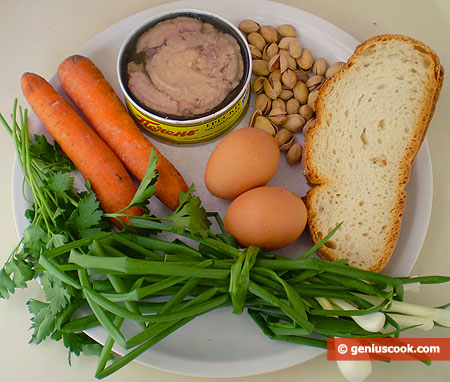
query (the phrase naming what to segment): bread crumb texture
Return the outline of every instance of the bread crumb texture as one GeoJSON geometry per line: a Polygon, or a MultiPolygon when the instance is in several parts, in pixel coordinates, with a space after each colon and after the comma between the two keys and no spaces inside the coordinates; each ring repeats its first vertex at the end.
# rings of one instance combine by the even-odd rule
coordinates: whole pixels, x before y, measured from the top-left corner
{"type": "Polygon", "coordinates": [[[413,162],[423,140],[442,85],[443,72],[436,54],[422,43],[404,36],[386,35],[375,37],[360,45],[342,70],[323,85],[316,103],[316,124],[306,133],[303,166],[308,181],[313,187],[306,197],[310,230],[313,241],[317,242],[339,223],[345,222],[332,238],[319,252],[320,257],[331,259],[346,259],[351,266],[376,271],[382,270],[389,260],[396,245],[406,201],[405,188],[408,182],[413,162]]]}

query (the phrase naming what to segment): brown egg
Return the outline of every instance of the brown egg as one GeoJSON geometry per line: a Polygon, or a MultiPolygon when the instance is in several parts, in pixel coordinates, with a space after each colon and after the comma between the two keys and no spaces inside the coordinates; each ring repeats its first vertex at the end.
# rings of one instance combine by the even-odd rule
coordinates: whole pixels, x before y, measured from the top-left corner
{"type": "Polygon", "coordinates": [[[257,128],[251,127],[234,130],[220,141],[209,158],[206,168],[204,178],[207,189],[214,195],[226,199],[232,199],[252,188],[265,185],[270,181],[277,171],[280,159],[280,152],[277,144],[274,138],[269,133],[257,128]]]}
{"type": "Polygon", "coordinates": [[[292,243],[299,238],[305,228],[307,221],[307,210],[301,198],[291,191],[285,188],[273,186],[263,186],[248,191],[242,194],[231,203],[225,215],[224,222],[226,231],[235,237],[242,246],[247,247],[251,245],[260,247],[264,250],[274,250],[282,248],[292,243]]]}

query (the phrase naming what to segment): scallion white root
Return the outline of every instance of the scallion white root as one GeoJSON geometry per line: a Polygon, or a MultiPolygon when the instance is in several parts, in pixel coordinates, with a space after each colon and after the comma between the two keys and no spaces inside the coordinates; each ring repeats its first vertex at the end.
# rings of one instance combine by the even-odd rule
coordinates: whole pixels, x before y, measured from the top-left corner
{"type": "MultiPolygon", "coordinates": [[[[345,360],[341,361],[336,361],[338,367],[342,375],[350,382],[361,382],[365,381],[372,371],[371,361],[358,361],[345,360]]],[[[328,310],[334,310],[335,308],[328,298],[322,297],[316,297],[316,299],[323,309],[328,310]]],[[[356,308],[352,306],[352,310],[356,308]]],[[[358,325],[360,324],[356,321],[355,321],[358,325]]]]}
{"type": "Polygon", "coordinates": [[[334,307],[328,299],[324,297],[315,297],[315,298],[324,310],[334,310],[334,307]]]}
{"type": "MultiPolygon", "coordinates": [[[[360,316],[351,316],[352,319],[362,328],[370,332],[379,332],[384,327],[385,319],[385,315],[380,312],[376,312],[360,316]]],[[[343,300],[333,298],[329,300],[334,304],[340,308],[344,310],[354,310],[358,309],[354,305],[343,300]]]]}
{"type": "Polygon", "coordinates": [[[420,329],[424,331],[429,331],[434,327],[434,323],[432,319],[426,317],[422,317],[406,315],[394,313],[388,313],[388,315],[398,323],[402,327],[407,327],[419,325],[416,329],[420,329]]]}
{"type": "Polygon", "coordinates": [[[343,360],[341,361],[336,361],[339,369],[344,377],[350,382],[362,382],[366,380],[372,371],[372,366],[371,361],[362,361],[343,360]]]}
{"type": "Polygon", "coordinates": [[[415,283],[404,284],[404,292],[413,293],[419,293],[420,291],[421,284],[419,282],[415,282],[415,283]]]}
{"type": "MultiPolygon", "coordinates": [[[[388,312],[402,313],[407,315],[421,317],[430,319],[435,322],[446,327],[450,327],[450,310],[448,309],[433,308],[402,301],[395,301],[383,308],[383,311],[388,312]]],[[[379,297],[366,295],[362,294],[355,294],[358,296],[375,305],[380,304],[383,299],[379,297]]]]}

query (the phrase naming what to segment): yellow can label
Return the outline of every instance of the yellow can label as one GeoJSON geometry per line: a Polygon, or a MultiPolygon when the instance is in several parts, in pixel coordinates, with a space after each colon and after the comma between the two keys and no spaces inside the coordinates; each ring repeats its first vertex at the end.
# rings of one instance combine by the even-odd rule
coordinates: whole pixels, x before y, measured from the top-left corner
{"type": "Polygon", "coordinates": [[[198,143],[213,139],[224,133],[236,123],[246,108],[249,97],[249,86],[241,97],[234,106],[217,117],[209,119],[205,118],[205,121],[198,124],[177,124],[160,122],[139,111],[127,98],[127,104],[130,111],[141,127],[160,140],[181,144],[186,143],[198,143]]]}

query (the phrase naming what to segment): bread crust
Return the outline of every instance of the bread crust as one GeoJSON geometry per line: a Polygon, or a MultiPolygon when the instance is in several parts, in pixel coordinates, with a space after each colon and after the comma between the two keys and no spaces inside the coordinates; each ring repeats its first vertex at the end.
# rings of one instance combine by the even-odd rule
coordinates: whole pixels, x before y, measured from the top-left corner
{"type": "MultiPolygon", "coordinates": [[[[444,70],[436,53],[423,43],[410,37],[401,35],[386,34],[373,37],[359,45],[342,70],[326,81],[322,86],[318,97],[315,102],[316,118],[315,123],[309,129],[305,135],[304,153],[302,161],[304,174],[308,183],[312,187],[305,197],[305,202],[308,212],[308,222],[311,239],[315,244],[322,239],[321,229],[317,224],[314,200],[317,194],[321,192],[322,188],[334,181],[318,171],[314,164],[314,154],[312,149],[318,132],[324,124],[323,117],[328,95],[333,92],[335,85],[340,81],[345,80],[346,74],[357,61],[359,56],[372,45],[391,40],[400,40],[413,45],[417,49],[429,56],[434,67],[432,71],[433,78],[429,78],[429,91],[414,128],[414,135],[409,144],[400,163],[401,175],[397,188],[395,205],[393,205],[390,221],[388,222],[389,232],[384,247],[374,259],[371,265],[365,269],[379,273],[388,263],[397,244],[401,226],[401,221],[406,205],[406,195],[405,188],[409,182],[412,166],[425,136],[436,107],[444,77],[444,70]]],[[[337,260],[341,257],[335,250],[324,245],[316,252],[321,258],[329,260],[337,260]]]]}

